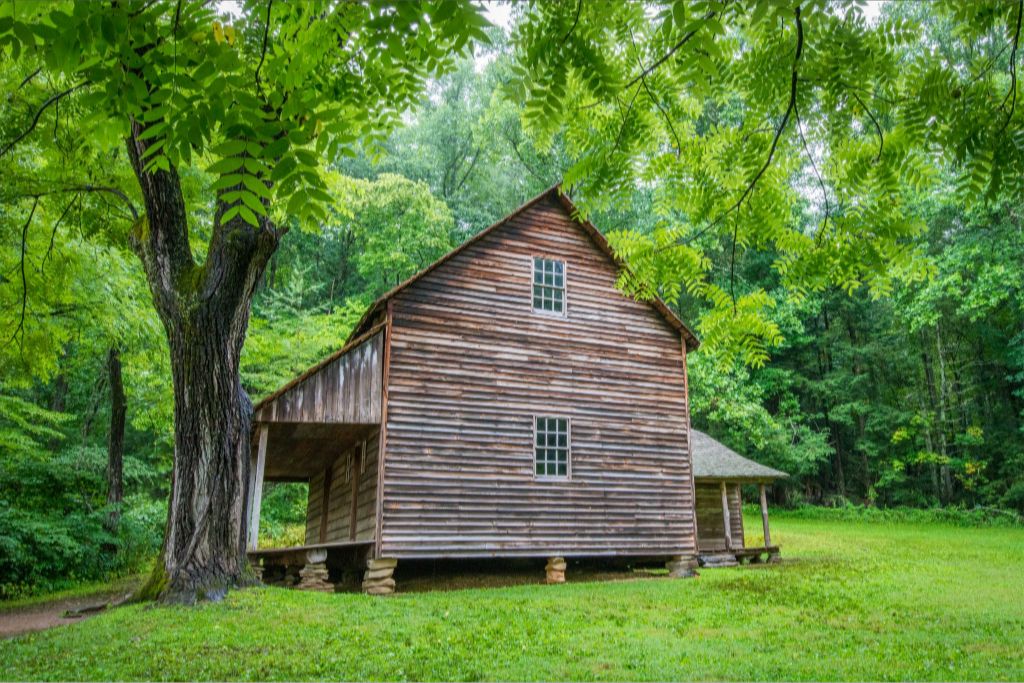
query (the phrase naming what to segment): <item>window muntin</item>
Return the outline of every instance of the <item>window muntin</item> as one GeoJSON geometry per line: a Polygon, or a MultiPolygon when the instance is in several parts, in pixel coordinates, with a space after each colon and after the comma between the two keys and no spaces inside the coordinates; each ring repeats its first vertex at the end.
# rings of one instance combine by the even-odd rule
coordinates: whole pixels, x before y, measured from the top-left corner
{"type": "Polygon", "coordinates": [[[535,472],[537,477],[560,477],[565,478],[569,476],[570,445],[569,418],[561,417],[544,417],[535,417],[535,472]]]}
{"type": "Polygon", "coordinates": [[[533,264],[533,308],[534,312],[550,313],[558,315],[565,315],[565,262],[563,261],[534,257],[533,264]]]}

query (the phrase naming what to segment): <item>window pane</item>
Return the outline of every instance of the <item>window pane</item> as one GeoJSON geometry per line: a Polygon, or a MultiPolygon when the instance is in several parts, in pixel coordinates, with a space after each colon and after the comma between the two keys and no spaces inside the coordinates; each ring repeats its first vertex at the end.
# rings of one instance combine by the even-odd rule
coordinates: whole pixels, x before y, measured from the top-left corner
{"type": "Polygon", "coordinates": [[[532,301],[534,310],[562,313],[565,309],[565,265],[563,261],[544,259],[534,257],[533,292],[532,301]]]}
{"type": "Polygon", "coordinates": [[[535,473],[540,476],[567,477],[568,473],[569,450],[568,433],[568,419],[552,417],[535,417],[535,473]]]}

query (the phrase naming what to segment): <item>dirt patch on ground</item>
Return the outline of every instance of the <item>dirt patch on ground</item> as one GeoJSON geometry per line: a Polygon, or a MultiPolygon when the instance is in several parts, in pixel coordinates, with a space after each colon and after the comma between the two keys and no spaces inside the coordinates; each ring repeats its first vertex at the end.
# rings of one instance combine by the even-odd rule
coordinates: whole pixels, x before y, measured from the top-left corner
{"type": "Polygon", "coordinates": [[[78,622],[100,613],[106,609],[124,603],[130,596],[135,587],[118,586],[117,588],[98,592],[92,594],[55,600],[0,612],[0,638],[8,638],[27,633],[78,622]]]}

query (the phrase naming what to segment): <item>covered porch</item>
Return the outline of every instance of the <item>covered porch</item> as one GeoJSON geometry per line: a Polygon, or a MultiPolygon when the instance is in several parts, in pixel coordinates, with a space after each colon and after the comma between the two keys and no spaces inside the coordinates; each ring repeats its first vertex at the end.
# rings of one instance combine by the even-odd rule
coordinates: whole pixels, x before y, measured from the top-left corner
{"type": "Polygon", "coordinates": [[[379,505],[378,478],[383,387],[383,326],[374,327],[254,406],[254,434],[247,509],[247,549],[252,566],[265,582],[331,592],[344,575],[356,572],[374,555],[378,533],[379,505]],[[309,487],[303,544],[290,547],[259,547],[260,512],[265,482],[305,482],[309,487]]]}
{"type": "Polygon", "coordinates": [[[735,566],[742,562],[777,562],[780,558],[780,547],[772,543],[769,524],[767,497],[767,487],[779,479],[787,477],[786,473],[765,466],[743,457],[701,431],[692,430],[692,439],[698,554],[700,565],[708,567],[735,566]],[[747,542],[742,513],[742,489],[743,485],[756,485],[758,489],[763,534],[760,541],[747,542]]]}

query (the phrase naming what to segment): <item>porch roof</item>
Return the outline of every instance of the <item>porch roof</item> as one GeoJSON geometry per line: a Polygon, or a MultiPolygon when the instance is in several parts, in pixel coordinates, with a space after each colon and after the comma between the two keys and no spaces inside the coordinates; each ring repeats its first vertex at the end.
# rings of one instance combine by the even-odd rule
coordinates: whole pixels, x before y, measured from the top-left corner
{"type": "Polygon", "coordinates": [[[694,478],[700,480],[748,482],[766,482],[789,477],[787,473],[768,467],[742,456],[705,433],[691,428],[691,443],[694,478]]]}

